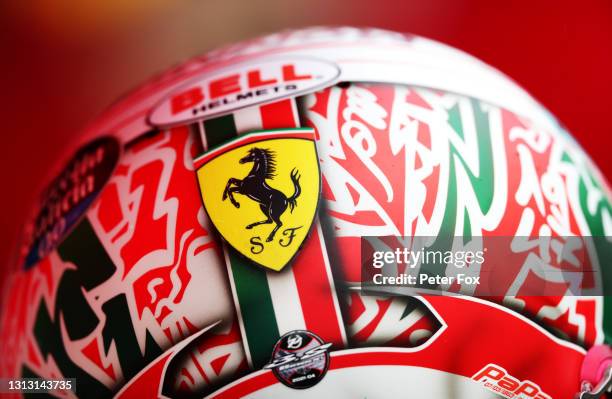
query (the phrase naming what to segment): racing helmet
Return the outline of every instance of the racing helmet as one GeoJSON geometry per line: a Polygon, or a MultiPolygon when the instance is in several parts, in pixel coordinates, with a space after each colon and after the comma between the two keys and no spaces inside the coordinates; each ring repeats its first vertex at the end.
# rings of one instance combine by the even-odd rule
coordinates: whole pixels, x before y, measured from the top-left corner
{"type": "Polygon", "coordinates": [[[75,379],[74,391],[50,393],[63,397],[368,397],[479,398],[499,397],[568,398],[597,384],[604,374],[598,367],[611,356],[604,350],[592,372],[581,373],[587,349],[611,341],[611,303],[602,296],[611,276],[604,263],[610,253],[609,240],[611,214],[610,191],[603,176],[560,123],[526,92],[499,71],[456,49],[413,35],[345,27],[288,31],[229,46],[190,60],[154,78],[110,107],[74,140],[52,168],[6,279],[0,316],[0,376],[14,378],[75,379]],[[422,275],[423,262],[402,262],[393,255],[418,247],[456,256],[452,262],[438,261],[425,277],[427,289],[412,291],[394,283],[399,276],[422,275]],[[485,260],[468,259],[456,268],[466,248],[485,260]],[[487,261],[486,244],[498,254],[487,261]],[[376,252],[386,266],[375,266],[376,252]]]}

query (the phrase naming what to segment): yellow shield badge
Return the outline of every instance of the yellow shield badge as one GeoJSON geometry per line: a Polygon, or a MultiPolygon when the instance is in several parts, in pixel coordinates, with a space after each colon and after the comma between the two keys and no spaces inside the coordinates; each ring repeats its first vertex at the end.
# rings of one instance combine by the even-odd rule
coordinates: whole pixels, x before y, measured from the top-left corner
{"type": "Polygon", "coordinates": [[[227,242],[240,253],[259,265],[279,271],[292,260],[308,235],[316,214],[321,188],[319,163],[316,150],[314,129],[309,128],[295,128],[278,130],[260,131],[247,134],[205,153],[195,161],[197,176],[204,206],[215,227],[227,242]]]}

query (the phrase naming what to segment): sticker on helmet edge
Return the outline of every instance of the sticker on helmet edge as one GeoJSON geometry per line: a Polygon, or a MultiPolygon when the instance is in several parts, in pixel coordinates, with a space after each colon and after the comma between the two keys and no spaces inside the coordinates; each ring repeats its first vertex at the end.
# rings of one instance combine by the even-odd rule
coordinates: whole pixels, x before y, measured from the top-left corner
{"type": "Polygon", "coordinates": [[[278,380],[288,387],[298,389],[305,389],[313,386],[323,379],[327,371],[329,364],[329,349],[332,343],[326,343],[316,335],[306,330],[296,330],[285,334],[279,339],[274,348],[270,362],[263,369],[271,369],[278,380]]]}
{"type": "Polygon", "coordinates": [[[85,213],[111,176],[119,159],[120,147],[118,140],[110,136],[105,136],[97,139],[81,147],[71,159],[57,178],[53,180],[43,193],[40,209],[32,223],[22,250],[24,269],[30,268],[56,248],[85,213]]]}

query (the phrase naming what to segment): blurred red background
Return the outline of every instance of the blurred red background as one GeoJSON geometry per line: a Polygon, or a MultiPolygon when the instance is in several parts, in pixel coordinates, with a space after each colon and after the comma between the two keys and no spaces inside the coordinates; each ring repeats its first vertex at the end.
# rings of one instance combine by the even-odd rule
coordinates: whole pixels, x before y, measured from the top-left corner
{"type": "Polygon", "coordinates": [[[379,0],[375,1],[357,0],[208,0],[204,1],[116,0],[78,2],[66,0],[0,2],[0,44],[3,56],[1,63],[3,142],[0,169],[3,175],[2,212],[2,229],[0,233],[0,268],[6,264],[20,227],[43,182],[45,168],[80,129],[119,96],[156,73],[192,56],[224,44],[283,29],[317,25],[340,25],[371,26],[414,33],[457,47],[500,69],[528,90],[565,124],[610,180],[612,173],[610,149],[612,130],[612,76],[612,3],[608,0],[506,2],[466,0],[379,0]]]}

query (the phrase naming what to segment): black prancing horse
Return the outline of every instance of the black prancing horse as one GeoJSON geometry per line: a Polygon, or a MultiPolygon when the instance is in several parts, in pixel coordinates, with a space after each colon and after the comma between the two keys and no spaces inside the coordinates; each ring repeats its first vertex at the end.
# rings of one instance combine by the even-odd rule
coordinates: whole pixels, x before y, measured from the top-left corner
{"type": "Polygon", "coordinates": [[[257,225],[275,223],[276,225],[268,236],[266,240],[268,242],[272,241],[277,231],[282,225],[280,218],[288,206],[291,213],[297,204],[296,200],[299,196],[301,192],[299,181],[300,177],[296,169],[292,170],[290,177],[294,185],[294,192],[291,197],[287,197],[280,191],[271,187],[267,184],[266,179],[273,179],[275,176],[275,164],[273,151],[256,147],[249,150],[248,154],[239,161],[242,164],[250,162],[255,163],[249,173],[244,179],[230,178],[225,188],[222,199],[225,200],[229,197],[230,201],[238,209],[240,205],[233,196],[234,193],[242,194],[259,203],[262,211],[268,218],[265,220],[252,223],[246,226],[247,229],[251,229],[257,225]]]}

